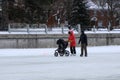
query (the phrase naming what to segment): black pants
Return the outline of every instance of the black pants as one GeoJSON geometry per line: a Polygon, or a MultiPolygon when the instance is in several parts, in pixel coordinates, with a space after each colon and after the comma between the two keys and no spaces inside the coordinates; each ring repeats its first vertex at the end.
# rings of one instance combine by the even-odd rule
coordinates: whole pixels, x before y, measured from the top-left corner
{"type": "Polygon", "coordinates": [[[75,47],[70,47],[71,54],[76,54],[76,50],[75,47]]]}
{"type": "Polygon", "coordinates": [[[87,45],[85,44],[81,44],[81,52],[80,56],[83,56],[83,51],[85,54],[86,57],[87,55],[87,45]]]}

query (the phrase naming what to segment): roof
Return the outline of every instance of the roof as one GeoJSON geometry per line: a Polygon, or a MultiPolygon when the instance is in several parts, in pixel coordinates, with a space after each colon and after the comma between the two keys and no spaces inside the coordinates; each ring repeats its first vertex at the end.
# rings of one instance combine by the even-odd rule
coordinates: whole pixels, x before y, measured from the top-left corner
{"type": "MultiPolygon", "coordinates": [[[[103,7],[99,6],[92,1],[90,0],[88,0],[87,7],[88,5],[89,9],[103,9],[101,8],[103,7]]],[[[108,4],[107,3],[104,7],[104,9],[107,9],[108,8],[108,4]]]]}

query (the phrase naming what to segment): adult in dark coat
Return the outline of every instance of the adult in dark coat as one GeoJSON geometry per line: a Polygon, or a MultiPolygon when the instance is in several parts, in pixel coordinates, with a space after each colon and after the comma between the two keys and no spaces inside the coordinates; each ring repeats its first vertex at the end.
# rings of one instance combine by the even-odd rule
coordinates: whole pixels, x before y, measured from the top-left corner
{"type": "Polygon", "coordinates": [[[82,58],[83,54],[83,50],[85,53],[85,57],[87,57],[87,43],[88,45],[87,40],[87,35],[83,32],[85,31],[82,31],[80,36],[78,44],[82,43],[81,44],[81,53],[80,55],[82,58]]]}

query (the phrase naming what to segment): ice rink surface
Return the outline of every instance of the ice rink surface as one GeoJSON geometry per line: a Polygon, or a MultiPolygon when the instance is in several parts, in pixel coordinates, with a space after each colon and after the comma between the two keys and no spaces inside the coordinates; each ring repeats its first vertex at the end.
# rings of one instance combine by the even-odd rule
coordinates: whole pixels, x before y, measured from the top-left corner
{"type": "MultiPolygon", "coordinates": [[[[119,80],[120,78],[120,46],[103,46],[99,47],[88,47],[88,57],[80,57],[80,47],[76,48],[77,52],[77,54],[76,56],[72,56],[66,57],[65,56],[61,57],[54,57],[53,54],[55,50],[55,48],[51,48],[29,49],[0,49],[0,80],[119,80]]],[[[70,49],[68,48],[67,48],[68,50],[70,49]]]]}

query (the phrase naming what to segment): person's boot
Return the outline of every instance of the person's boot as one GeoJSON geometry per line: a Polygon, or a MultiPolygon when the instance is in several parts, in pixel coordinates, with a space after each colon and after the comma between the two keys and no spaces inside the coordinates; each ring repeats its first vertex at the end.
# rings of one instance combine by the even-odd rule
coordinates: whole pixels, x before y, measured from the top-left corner
{"type": "Polygon", "coordinates": [[[87,57],[87,55],[84,56],[87,57]]]}
{"type": "Polygon", "coordinates": [[[82,53],[80,56],[81,57],[83,57],[82,53]]]}

